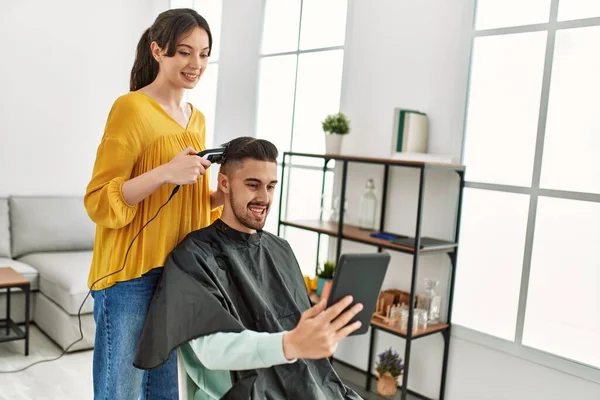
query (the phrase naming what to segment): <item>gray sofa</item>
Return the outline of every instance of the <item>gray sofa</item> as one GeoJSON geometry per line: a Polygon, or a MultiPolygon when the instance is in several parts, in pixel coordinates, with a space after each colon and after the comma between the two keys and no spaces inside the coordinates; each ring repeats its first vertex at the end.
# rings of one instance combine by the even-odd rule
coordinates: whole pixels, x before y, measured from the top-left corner
{"type": "MultiPolygon", "coordinates": [[[[79,325],[77,314],[82,303],[88,292],[87,283],[88,272],[91,262],[94,239],[95,225],[88,217],[81,197],[63,197],[15,196],[0,199],[0,266],[10,266],[31,281],[30,316],[32,321],[64,350],[74,342],[80,338],[79,325]]],[[[84,336],[83,340],[71,347],[69,351],[93,348],[95,329],[93,317],[93,298],[89,296],[81,311],[81,324],[84,336]]],[[[11,291],[11,318],[18,323],[24,322],[25,297],[23,293],[11,291]]],[[[0,318],[4,318],[6,313],[6,291],[0,291],[0,318]]]]}

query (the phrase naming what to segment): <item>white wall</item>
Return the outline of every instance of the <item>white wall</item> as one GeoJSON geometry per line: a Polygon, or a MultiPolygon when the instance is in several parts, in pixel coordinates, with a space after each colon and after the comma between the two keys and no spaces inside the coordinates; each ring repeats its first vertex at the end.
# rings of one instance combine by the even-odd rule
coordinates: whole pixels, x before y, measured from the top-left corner
{"type": "MultiPolygon", "coordinates": [[[[393,107],[419,108],[429,114],[431,124],[429,152],[452,155],[460,160],[467,88],[474,0],[434,0],[418,1],[378,0],[375,7],[373,0],[350,0],[344,83],[341,108],[352,120],[352,133],[344,139],[344,153],[386,157],[390,154],[393,107]]],[[[591,400],[600,398],[600,385],[454,337],[451,345],[446,399],[453,400],[591,400]]],[[[451,174],[427,175],[423,234],[451,237],[452,231],[456,178],[451,174]]],[[[438,398],[443,342],[440,334],[413,341],[409,387],[431,398],[438,398]]],[[[412,170],[393,169],[386,228],[394,232],[414,235],[416,202],[417,174],[412,170]]],[[[365,181],[370,175],[376,178],[377,189],[381,190],[382,168],[350,164],[348,188],[350,218],[355,218],[365,181]]],[[[384,286],[409,290],[412,257],[392,252],[392,261],[384,286]]],[[[340,347],[335,357],[365,370],[367,365],[368,336],[347,339],[340,347]]],[[[447,256],[429,256],[421,259],[419,286],[425,276],[446,280],[450,270],[447,256]]],[[[378,331],[376,354],[391,346],[404,354],[404,340],[378,331]]],[[[344,242],[342,252],[374,250],[370,247],[344,242]]],[[[443,284],[440,290],[444,293],[447,287],[443,284]]]]}
{"type": "Polygon", "coordinates": [[[259,61],[258,57],[261,43],[262,7],[263,0],[228,0],[223,2],[221,41],[221,47],[219,59],[219,92],[217,96],[217,107],[215,119],[215,146],[240,136],[253,136],[255,131],[259,67],[259,61]]]}
{"type": "Polygon", "coordinates": [[[105,0],[101,1],[79,0],[20,0],[0,2],[0,35],[3,39],[3,60],[0,67],[0,196],[27,194],[82,195],[91,175],[96,149],[103,132],[105,120],[113,101],[120,95],[129,91],[129,75],[139,37],[160,12],[168,8],[169,0],[105,0]]]}

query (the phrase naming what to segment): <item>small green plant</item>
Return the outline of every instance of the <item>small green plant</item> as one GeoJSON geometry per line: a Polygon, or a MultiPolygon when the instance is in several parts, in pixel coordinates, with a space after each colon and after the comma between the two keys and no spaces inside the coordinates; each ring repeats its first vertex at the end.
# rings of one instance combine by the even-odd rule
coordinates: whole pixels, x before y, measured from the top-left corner
{"type": "Polygon", "coordinates": [[[326,263],[325,261],[323,268],[319,267],[318,274],[317,272],[318,277],[325,279],[333,279],[333,278],[335,271],[335,263],[331,261],[327,261],[326,263]]]}
{"type": "Polygon", "coordinates": [[[332,114],[328,115],[324,121],[322,121],[322,127],[324,131],[329,134],[339,134],[341,135],[350,133],[350,122],[346,116],[341,112],[336,114],[332,114]]]}
{"type": "Polygon", "coordinates": [[[397,352],[393,351],[391,347],[385,351],[378,355],[379,359],[377,364],[376,369],[380,376],[382,376],[386,373],[389,373],[392,377],[396,378],[402,374],[404,367],[402,359],[397,352]]]}

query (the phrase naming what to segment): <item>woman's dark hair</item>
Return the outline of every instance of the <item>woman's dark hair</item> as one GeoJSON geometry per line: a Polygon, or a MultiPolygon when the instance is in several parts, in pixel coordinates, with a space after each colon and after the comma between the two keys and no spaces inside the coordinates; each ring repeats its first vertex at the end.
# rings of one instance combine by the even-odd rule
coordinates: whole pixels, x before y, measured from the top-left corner
{"type": "Polygon", "coordinates": [[[167,49],[166,57],[170,57],[174,56],[178,42],[182,35],[197,27],[204,29],[207,33],[209,38],[209,56],[212,49],[212,35],[207,21],[193,9],[184,8],[168,10],[160,13],[150,28],[147,29],[142,36],[137,46],[136,55],[130,78],[130,90],[135,91],[151,83],[157,76],[159,69],[158,63],[151,54],[150,44],[155,41],[161,49],[167,49]]]}
{"type": "Polygon", "coordinates": [[[249,137],[239,137],[232,140],[224,145],[226,149],[225,154],[225,160],[220,168],[223,172],[228,173],[235,169],[239,168],[245,159],[252,159],[260,161],[266,161],[276,163],[278,155],[278,150],[276,146],[268,140],[249,137]]]}

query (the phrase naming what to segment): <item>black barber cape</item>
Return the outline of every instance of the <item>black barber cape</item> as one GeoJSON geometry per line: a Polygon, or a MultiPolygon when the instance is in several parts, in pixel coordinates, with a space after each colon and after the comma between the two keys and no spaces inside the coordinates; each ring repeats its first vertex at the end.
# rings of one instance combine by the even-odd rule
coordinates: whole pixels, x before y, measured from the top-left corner
{"type": "MultiPolygon", "coordinates": [[[[302,312],[311,307],[306,288],[298,263],[288,242],[263,230],[251,235],[232,229],[218,218],[213,224],[206,228],[190,233],[169,255],[152,301],[134,362],[135,367],[148,370],[160,366],[179,345],[199,337],[219,332],[240,332],[247,329],[262,332],[290,331],[298,324],[302,312]]],[[[233,387],[222,398],[228,400],[330,400],[339,399],[358,400],[362,398],[342,383],[327,358],[318,360],[298,360],[292,363],[259,370],[231,371],[233,387]]]]}

